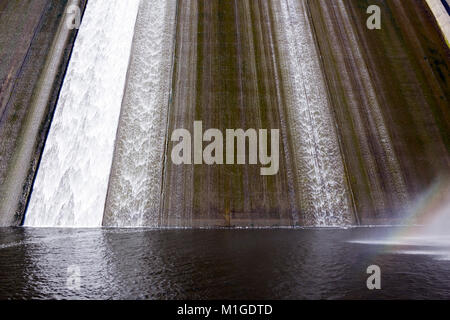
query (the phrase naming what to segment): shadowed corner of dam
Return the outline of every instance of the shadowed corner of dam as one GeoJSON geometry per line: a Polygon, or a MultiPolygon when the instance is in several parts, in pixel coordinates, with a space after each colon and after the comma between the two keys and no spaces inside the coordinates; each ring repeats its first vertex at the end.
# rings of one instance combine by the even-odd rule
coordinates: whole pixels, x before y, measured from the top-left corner
{"type": "Polygon", "coordinates": [[[78,5],[84,11],[87,0],[64,0],[60,1],[46,0],[26,1],[9,0],[1,2],[0,7],[0,165],[0,226],[21,225],[34,179],[58,97],[77,31],[65,29],[65,9],[72,4],[78,5]]]}

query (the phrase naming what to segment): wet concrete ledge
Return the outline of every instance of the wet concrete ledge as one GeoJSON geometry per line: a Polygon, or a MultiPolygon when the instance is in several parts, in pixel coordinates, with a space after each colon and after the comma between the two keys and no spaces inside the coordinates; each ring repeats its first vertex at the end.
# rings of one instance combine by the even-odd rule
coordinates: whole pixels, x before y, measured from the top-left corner
{"type": "Polygon", "coordinates": [[[21,224],[33,181],[39,162],[65,73],[76,36],[77,30],[68,30],[64,19],[66,7],[73,4],[79,5],[83,13],[87,0],[68,0],[64,1],[48,0],[43,2],[37,11],[30,11],[30,7],[23,7],[21,12],[13,9],[17,5],[16,1],[9,1],[2,9],[1,15],[3,19],[11,15],[22,18],[25,24],[35,22],[35,27],[33,32],[26,31],[21,37],[26,37],[30,32],[33,36],[30,42],[23,41],[17,49],[16,39],[7,37],[12,29],[8,26],[0,29],[0,38],[9,40],[1,54],[9,54],[8,50],[25,51],[22,61],[11,64],[11,69],[15,66],[17,74],[10,70],[9,75],[13,74],[11,90],[2,90],[1,95],[1,101],[7,101],[3,108],[0,126],[0,226],[9,226],[21,224]],[[36,25],[36,16],[41,18],[36,25]],[[11,11],[6,10],[8,6],[12,6],[11,11]]]}

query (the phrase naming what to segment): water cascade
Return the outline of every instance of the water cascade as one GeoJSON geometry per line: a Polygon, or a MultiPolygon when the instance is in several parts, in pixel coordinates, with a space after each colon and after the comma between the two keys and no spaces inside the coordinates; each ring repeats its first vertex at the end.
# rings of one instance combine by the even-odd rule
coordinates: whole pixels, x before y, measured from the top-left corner
{"type": "Polygon", "coordinates": [[[72,227],[92,227],[101,226],[108,183],[113,154],[115,138],[131,48],[133,33],[139,4],[139,0],[96,0],[88,3],[60,96],[33,189],[25,221],[25,226],[72,227]]]}
{"type": "Polygon", "coordinates": [[[308,14],[307,1],[297,1],[287,0],[272,4],[275,15],[276,34],[279,41],[283,44],[280,48],[282,69],[284,73],[284,85],[287,90],[287,108],[293,142],[296,147],[294,152],[298,181],[298,190],[302,211],[305,216],[305,224],[309,225],[336,226],[351,223],[352,213],[344,167],[330,103],[328,99],[313,32],[308,14]]]}
{"type": "Polygon", "coordinates": [[[425,21],[423,4],[409,6],[394,0],[379,5],[386,17],[383,32],[367,32],[365,11],[353,2],[339,0],[221,1],[179,1],[89,1],[68,69],[35,182],[25,221],[26,226],[123,227],[193,227],[344,226],[355,223],[372,224],[399,222],[412,199],[423,193],[435,178],[449,171],[448,135],[449,125],[446,51],[433,25],[425,21]],[[197,151],[211,145],[201,133],[214,128],[223,134],[229,129],[277,131],[279,135],[277,175],[261,176],[259,165],[230,162],[205,163],[197,151]],[[170,158],[175,145],[170,136],[176,129],[184,129],[194,135],[193,162],[177,163],[170,158]],[[195,134],[194,122],[203,124],[199,134],[195,134]],[[422,39],[416,36],[423,29],[427,36],[422,39]]]}
{"type": "Polygon", "coordinates": [[[130,227],[137,226],[158,226],[159,220],[162,174],[167,116],[171,79],[171,69],[175,28],[176,5],[174,1],[156,0],[158,1],[142,1],[137,19],[129,69],[119,125],[103,225],[110,226],[130,227]]]}

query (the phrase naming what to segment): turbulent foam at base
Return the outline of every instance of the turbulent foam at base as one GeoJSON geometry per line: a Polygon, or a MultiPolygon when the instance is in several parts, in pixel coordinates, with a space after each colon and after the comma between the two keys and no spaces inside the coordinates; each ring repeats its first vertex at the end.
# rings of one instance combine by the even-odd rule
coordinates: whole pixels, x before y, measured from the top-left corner
{"type": "Polygon", "coordinates": [[[113,156],[114,145],[124,88],[139,0],[98,0],[89,1],[75,45],[40,165],[35,182],[25,221],[25,226],[50,227],[94,227],[101,226],[110,170],[113,156]]]}

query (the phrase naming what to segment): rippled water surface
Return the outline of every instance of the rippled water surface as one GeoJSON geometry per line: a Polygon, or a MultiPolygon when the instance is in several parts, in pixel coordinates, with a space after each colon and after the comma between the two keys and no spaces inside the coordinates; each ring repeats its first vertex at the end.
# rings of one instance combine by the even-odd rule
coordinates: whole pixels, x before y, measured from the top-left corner
{"type": "Polygon", "coordinates": [[[379,239],[392,239],[399,230],[395,228],[305,229],[213,230],[80,229],[43,229],[9,228],[0,230],[0,299],[56,298],[147,299],[325,299],[423,298],[450,299],[450,261],[433,256],[433,246],[416,243],[404,248],[401,243],[379,239]],[[380,266],[382,273],[382,290],[372,292],[366,288],[367,267],[374,264],[380,266]],[[73,275],[73,268],[80,271],[80,290],[67,285],[68,276],[73,275]]]}

